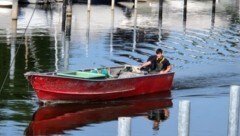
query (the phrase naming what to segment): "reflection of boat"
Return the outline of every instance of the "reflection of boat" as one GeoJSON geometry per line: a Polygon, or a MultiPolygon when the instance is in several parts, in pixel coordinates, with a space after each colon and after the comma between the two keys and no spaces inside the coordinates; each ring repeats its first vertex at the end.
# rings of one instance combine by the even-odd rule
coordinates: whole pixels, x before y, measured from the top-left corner
{"type": "Polygon", "coordinates": [[[123,101],[113,101],[106,103],[96,103],[82,104],[80,103],[68,104],[50,105],[46,107],[40,107],[35,113],[31,122],[25,132],[26,135],[43,135],[60,134],[65,133],[63,132],[67,130],[71,130],[93,123],[97,123],[105,121],[117,120],[119,116],[120,117],[126,116],[131,117],[145,115],[149,111],[154,109],[158,109],[165,108],[172,106],[172,102],[171,99],[161,96],[170,96],[170,92],[167,93],[147,95],[143,97],[143,96],[137,98],[135,97],[130,99],[126,99],[123,101]]]}
{"type": "MultiPolygon", "coordinates": [[[[148,75],[140,74],[135,74],[134,76],[121,78],[115,76],[127,67],[121,66],[119,67],[114,67],[103,69],[97,69],[98,72],[104,70],[108,72],[107,74],[111,76],[111,78],[106,78],[104,74],[93,73],[91,69],[87,70],[76,71],[59,73],[45,73],[41,74],[37,73],[26,73],[25,75],[32,85],[39,99],[44,102],[53,101],[51,102],[62,101],[90,101],[109,100],[114,99],[134,96],[152,93],[158,92],[169,91],[171,90],[174,73],[170,72],[165,74],[146,74],[148,75]]],[[[133,74],[135,73],[129,72],[133,74]]]]}

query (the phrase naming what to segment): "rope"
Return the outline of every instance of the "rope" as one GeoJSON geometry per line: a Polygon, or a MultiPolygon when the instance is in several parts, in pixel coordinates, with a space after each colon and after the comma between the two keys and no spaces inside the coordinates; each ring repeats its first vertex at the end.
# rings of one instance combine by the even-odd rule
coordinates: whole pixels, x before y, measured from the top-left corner
{"type": "Polygon", "coordinates": [[[27,30],[32,19],[36,9],[36,4],[35,7],[33,11],[29,21],[22,36],[22,38],[19,43],[17,49],[15,53],[15,55],[11,61],[10,66],[10,68],[8,70],[3,82],[1,86],[0,92],[0,96],[1,94],[3,89],[6,82],[8,76],[10,72],[10,69],[15,61],[16,55],[17,55],[20,48],[20,45],[24,39],[24,35],[26,34],[27,30]]]}

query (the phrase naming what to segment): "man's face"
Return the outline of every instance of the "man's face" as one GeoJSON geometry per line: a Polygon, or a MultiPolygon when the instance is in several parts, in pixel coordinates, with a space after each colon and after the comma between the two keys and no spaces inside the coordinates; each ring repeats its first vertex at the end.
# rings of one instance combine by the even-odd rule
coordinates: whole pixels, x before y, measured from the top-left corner
{"type": "Polygon", "coordinates": [[[164,56],[163,55],[162,53],[158,53],[157,56],[158,59],[160,59],[164,56]]]}

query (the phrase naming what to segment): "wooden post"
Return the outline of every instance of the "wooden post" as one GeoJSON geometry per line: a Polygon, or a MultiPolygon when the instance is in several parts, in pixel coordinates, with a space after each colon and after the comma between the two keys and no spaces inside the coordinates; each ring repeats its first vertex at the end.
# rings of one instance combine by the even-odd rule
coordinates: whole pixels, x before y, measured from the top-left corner
{"type": "Polygon", "coordinates": [[[112,0],[111,5],[111,9],[114,10],[115,2],[115,0],[112,0]]]}
{"type": "Polygon", "coordinates": [[[229,97],[230,101],[229,114],[229,123],[228,136],[238,136],[239,122],[239,104],[240,100],[239,102],[240,96],[240,86],[234,85],[233,84],[230,88],[230,99],[229,97]]]}
{"type": "Polygon", "coordinates": [[[66,36],[69,37],[70,37],[71,33],[71,27],[72,17],[70,16],[71,17],[67,17],[66,22],[66,30],[65,28],[66,36]]]}
{"type": "Polygon", "coordinates": [[[136,32],[137,34],[136,28],[137,30],[136,26],[137,28],[137,9],[134,9],[134,24],[133,37],[133,52],[136,48],[137,39],[137,35],[136,32]]]}
{"type": "Polygon", "coordinates": [[[90,8],[91,2],[91,0],[88,0],[87,6],[87,10],[89,13],[91,6],[90,8]]]}
{"type": "Polygon", "coordinates": [[[62,31],[66,32],[65,31],[65,27],[66,19],[66,12],[67,0],[63,0],[62,11],[62,31]]]}
{"type": "Polygon", "coordinates": [[[18,13],[18,0],[13,0],[12,9],[12,19],[15,20],[17,19],[18,13]]]}
{"type": "Polygon", "coordinates": [[[66,20],[66,24],[65,29],[66,35],[69,39],[71,34],[71,29],[72,15],[72,0],[68,0],[67,4],[68,3],[66,10],[66,16],[67,16],[66,20]]]}
{"type": "Polygon", "coordinates": [[[68,0],[68,4],[66,8],[66,15],[67,17],[71,17],[72,15],[72,0],[68,0]]]}
{"type": "Polygon", "coordinates": [[[137,9],[138,0],[135,0],[134,3],[134,8],[137,9]]]}
{"type": "Polygon", "coordinates": [[[186,21],[187,17],[187,0],[184,0],[184,4],[183,13],[183,21],[186,21]]]}
{"type": "Polygon", "coordinates": [[[212,14],[211,23],[211,27],[213,27],[215,23],[215,16],[216,4],[216,0],[213,0],[212,5],[212,14]]]}
{"type": "Polygon", "coordinates": [[[163,0],[159,0],[159,23],[158,21],[159,25],[158,23],[159,27],[159,41],[161,41],[162,37],[162,21],[163,7],[163,0]]]}
{"type": "Polygon", "coordinates": [[[187,100],[183,100],[179,102],[179,107],[178,122],[178,136],[189,136],[189,126],[190,122],[189,124],[190,116],[190,102],[187,100]]]}
{"type": "Polygon", "coordinates": [[[159,21],[162,21],[163,7],[163,0],[159,0],[159,21]]]}
{"type": "Polygon", "coordinates": [[[131,118],[129,117],[119,117],[118,120],[118,136],[131,136],[131,118]]]}

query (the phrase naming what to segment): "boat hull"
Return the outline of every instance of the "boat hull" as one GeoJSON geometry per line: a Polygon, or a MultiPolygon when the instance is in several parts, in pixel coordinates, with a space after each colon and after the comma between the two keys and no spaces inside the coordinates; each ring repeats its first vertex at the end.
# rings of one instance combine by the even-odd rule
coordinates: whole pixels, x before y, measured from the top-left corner
{"type": "Polygon", "coordinates": [[[169,73],[165,74],[145,75],[131,78],[113,79],[81,79],[77,78],[65,77],[55,75],[39,74],[31,74],[27,76],[28,79],[32,85],[40,101],[46,102],[51,101],[59,102],[66,101],[89,101],[110,100],[120,98],[128,97],[147,94],[166,91],[170,91],[171,90],[174,73],[169,73]]]}

